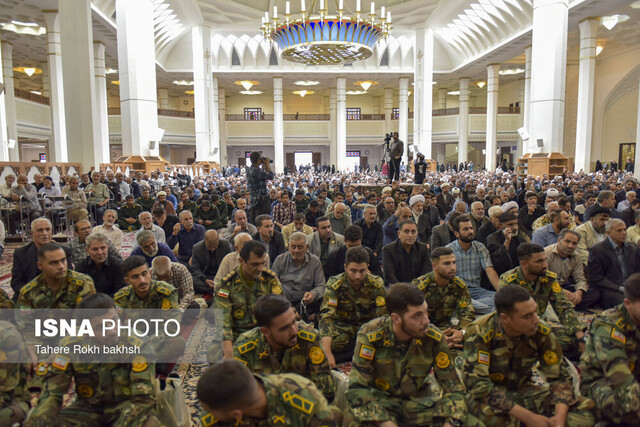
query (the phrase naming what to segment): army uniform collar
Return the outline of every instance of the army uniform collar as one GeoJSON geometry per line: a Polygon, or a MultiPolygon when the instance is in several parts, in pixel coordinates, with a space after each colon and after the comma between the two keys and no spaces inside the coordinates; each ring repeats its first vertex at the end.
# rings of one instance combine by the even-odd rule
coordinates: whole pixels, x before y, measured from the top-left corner
{"type": "Polygon", "coordinates": [[[627,309],[624,304],[620,304],[617,310],[620,316],[620,317],[616,323],[616,326],[621,330],[627,333],[634,330],[637,330],[636,326],[627,309]]]}
{"type": "Polygon", "coordinates": [[[440,286],[436,281],[435,277],[435,273],[432,271],[428,273],[424,277],[423,281],[426,281],[426,286],[424,287],[431,287],[444,290],[448,288],[449,286],[454,285],[455,285],[454,280],[455,279],[449,279],[446,285],[444,286],[440,286]]]}
{"type": "Polygon", "coordinates": [[[516,273],[517,283],[522,286],[526,284],[531,286],[533,289],[537,285],[540,279],[540,277],[537,278],[532,282],[527,281],[524,275],[521,267],[520,266],[516,268],[516,273]]]}

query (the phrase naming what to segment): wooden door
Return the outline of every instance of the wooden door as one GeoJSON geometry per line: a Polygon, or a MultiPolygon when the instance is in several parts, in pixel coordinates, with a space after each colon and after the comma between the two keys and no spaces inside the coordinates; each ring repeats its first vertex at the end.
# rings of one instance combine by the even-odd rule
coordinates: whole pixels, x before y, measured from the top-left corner
{"type": "Polygon", "coordinates": [[[289,167],[291,172],[297,171],[296,167],[295,162],[295,153],[285,153],[285,165],[289,167]]]}
{"type": "Polygon", "coordinates": [[[244,157],[238,157],[238,163],[237,163],[239,167],[246,166],[246,158],[244,157]]]}
{"type": "Polygon", "coordinates": [[[317,165],[321,165],[321,153],[319,152],[313,152],[312,154],[312,158],[313,166],[317,165]]]}
{"type": "Polygon", "coordinates": [[[366,167],[368,163],[368,156],[360,156],[360,170],[365,170],[366,167]]]}

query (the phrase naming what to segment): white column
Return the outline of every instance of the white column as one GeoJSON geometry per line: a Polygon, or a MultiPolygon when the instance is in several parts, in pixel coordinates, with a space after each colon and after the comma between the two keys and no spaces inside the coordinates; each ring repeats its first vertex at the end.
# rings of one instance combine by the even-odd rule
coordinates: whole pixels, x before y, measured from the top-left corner
{"type": "Polygon", "coordinates": [[[229,164],[226,141],[227,137],[226,124],[226,108],[225,89],[219,87],[218,92],[218,101],[219,123],[220,147],[220,164],[226,166],[229,164]]]}
{"type": "Polygon", "coordinates": [[[118,60],[119,69],[123,151],[124,155],[159,156],[159,134],[157,110],[155,48],[153,14],[153,4],[151,0],[116,0],[118,60]],[[151,150],[151,146],[154,141],[155,150],[151,150]]]}
{"type": "Polygon", "coordinates": [[[336,171],[346,171],[347,166],[346,163],[346,141],[347,137],[346,132],[346,78],[340,76],[337,80],[337,86],[336,105],[337,127],[336,138],[337,156],[336,171]]]}
{"type": "MultiPolygon", "coordinates": [[[[524,96],[524,104],[522,108],[524,109],[524,115],[523,126],[529,133],[531,130],[531,54],[532,48],[529,46],[525,48],[525,73],[524,96]]],[[[522,153],[524,154],[532,152],[533,143],[530,136],[528,141],[523,141],[522,153]]]]}
{"type": "Polygon", "coordinates": [[[487,120],[486,131],[485,166],[488,171],[493,171],[496,169],[497,131],[498,92],[499,90],[499,74],[500,64],[492,64],[487,67],[488,78],[487,83],[487,120]]]}
{"type": "MultiPolygon", "coordinates": [[[[432,83],[433,77],[433,30],[429,28],[416,30],[416,41],[417,45],[416,64],[417,64],[414,81],[414,147],[428,159],[432,157],[432,125],[433,91],[432,83]]],[[[405,160],[408,169],[410,168],[405,160]]]]}
{"type": "MultiPolygon", "coordinates": [[[[518,128],[524,127],[524,122],[525,114],[524,116],[525,95],[527,80],[524,78],[520,80],[520,87],[518,100],[518,104],[520,107],[518,121],[518,128]]],[[[516,160],[522,157],[523,153],[523,144],[527,144],[525,143],[520,136],[517,143],[516,160]]]]}
{"type": "Polygon", "coordinates": [[[12,44],[3,40],[1,43],[2,67],[4,83],[4,94],[5,122],[3,123],[6,128],[6,140],[3,134],[2,160],[6,161],[19,161],[19,148],[17,132],[17,120],[14,83],[13,74],[12,49],[12,44]],[[7,145],[9,140],[15,141],[15,145],[13,149],[9,149],[7,145]]]}
{"type": "Polygon", "coordinates": [[[47,29],[48,53],[48,78],[43,77],[43,83],[46,79],[49,92],[52,130],[52,136],[49,140],[49,151],[50,161],[59,162],[67,162],[69,157],[68,154],[66,122],[64,93],[63,70],[61,48],[60,19],[58,11],[43,11],[47,29]]]}
{"type": "Polygon", "coordinates": [[[218,99],[217,79],[212,76],[211,51],[211,35],[209,27],[197,26],[192,29],[193,66],[194,74],[194,94],[196,141],[196,160],[220,162],[219,143],[218,99]]]}
{"type": "Polygon", "coordinates": [[[579,74],[578,101],[576,136],[574,171],[578,172],[583,169],[586,173],[590,172],[592,137],[595,81],[596,50],[597,34],[599,19],[587,19],[579,23],[580,33],[580,51],[579,74]]]}
{"type": "Polygon", "coordinates": [[[468,158],[468,130],[469,108],[469,92],[470,94],[469,86],[470,78],[461,78],[459,82],[459,89],[460,93],[459,98],[458,136],[458,158],[457,160],[458,164],[462,162],[466,162],[468,158]]]}
{"type": "MultiPolygon", "coordinates": [[[[8,143],[7,124],[6,97],[6,89],[0,93],[0,161],[9,161],[9,155],[7,143],[8,143]]],[[[4,70],[0,70],[0,85],[4,85],[5,81],[4,74],[4,70]]],[[[3,59],[2,50],[0,47],[0,65],[4,64],[3,63],[3,59]]]]}
{"type": "Polygon", "coordinates": [[[105,70],[105,45],[101,42],[94,42],[95,83],[96,93],[94,109],[93,108],[95,124],[94,131],[95,133],[94,140],[96,144],[96,158],[98,163],[108,163],[110,159],[109,134],[108,125],[108,115],[107,84],[105,70]]]}
{"type": "Polygon", "coordinates": [[[385,124],[385,128],[384,132],[385,134],[391,131],[392,122],[393,106],[393,98],[394,92],[393,88],[384,88],[384,104],[385,124]]]}
{"type": "Polygon", "coordinates": [[[408,82],[409,78],[403,77],[399,79],[399,124],[398,129],[399,139],[404,142],[404,152],[402,158],[402,162],[408,167],[407,163],[408,155],[408,82]]]}
{"type": "Polygon", "coordinates": [[[168,89],[164,88],[158,88],[158,101],[159,109],[168,109],[168,97],[169,97],[168,93],[168,89]]]}
{"type": "Polygon", "coordinates": [[[45,97],[49,98],[50,96],[50,82],[48,62],[46,61],[41,61],[40,63],[40,67],[42,70],[42,96],[45,97]]]}
{"type": "MultiPolygon", "coordinates": [[[[330,134],[329,151],[329,165],[336,165],[338,161],[337,134],[337,88],[330,88],[330,129],[329,136],[330,134]]],[[[322,159],[325,161],[327,159],[322,159]]]]}
{"type": "MultiPolygon", "coordinates": [[[[636,143],[635,155],[634,162],[634,176],[636,179],[640,179],[640,151],[638,143],[636,143]]],[[[636,137],[636,141],[640,141],[640,91],[639,93],[638,100],[637,123],[636,137]]]]}
{"type": "Polygon", "coordinates": [[[563,152],[565,98],[568,14],[568,0],[533,0],[532,68],[531,75],[531,86],[530,147],[533,152],[563,152]],[[537,139],[542,139],[543,147],[538,147],[537,139]]]}
{"type": "Polygon", "coordinates": [[[446,100],[448,93],[448,89],[444,88],[440,88],[438,91],[438,109],[446,109],[446,100]]]}
{"type": "Polygon", "coordinates": [[[273,79],[274,101],[274,164],[276,173],[284,173],[284,143],[283,120],[283,83],[281,77],[276,77],[273,79]]]}

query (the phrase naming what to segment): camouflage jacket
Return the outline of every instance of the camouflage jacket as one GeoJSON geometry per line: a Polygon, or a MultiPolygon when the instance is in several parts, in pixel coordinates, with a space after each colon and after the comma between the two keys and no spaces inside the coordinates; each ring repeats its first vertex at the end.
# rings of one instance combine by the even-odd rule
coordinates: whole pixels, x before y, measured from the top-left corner
{"type": "MultiPolygon", "coordinates": [[[[42,376],[43,390],[37,405],[29,417],[35,425],[56,425],[55,417],[62,406],[63,398],[69,389],[73,378],[77,399],[86,406],[95,408],[101,411],[127,400],[134,400],[139,406],[152,404],[155,408],[155,392],[153,382],[155,378],[155,365],[142,356],[135,356],[131,363],[72,363],[67,356],[60,354],[52,356],[50,364],[40,364],[36,374],[42,376]]],[[[90,337],[78,341],[81,345],[94,343],[90,342],[90,337]]],[[[63,345],[68,345],[71,340],[78,340],[74,337],[63,341],[63,345]]]]}
{"type": "Polygon", "coordinates": [[[416,285],[423,291],[428,307],[429,320],[437,327],[443,329],[447,329],[451,327],[455,329],[465,329],[475,318],[475,313],[471,301],[471,297],[464,281],[457,276],[453,279],[444,287],[441,287],[435,282],[435,273],[431,272],[413,280],[412,283],[416,285]],[[454,313],[458,320],[458,324],[453,324],[452,319],[454,313]]]}
{"type": "Polygon", "coordinates": [[[396,341],[391,318],[385,316],[373,320],[363,325],[359,330],[353,358],[353,366],[350,372],[347,398],[354,415],[359,423],[390,421],[398,422],[397,414],[390,413],[377,402],[392,399],[398,399],[417,402],[424,406],[435,407],[434,418],[441,423],[457,420],[462,423],[466,415],[465,389],[457,374],[444,335],[434,326],[430,326],[425,337],[403,344],[396,341]],[[432,369],[436,380],[442,389],[442,397],[434,394],[429,373],[432,369]]]}
{"type": "MultiPolygon", "coordinates": [[[[28,360],[26,344],[17,328],[12,324],[8,322],[0,320],[0,408],[8,408],[12,403],[17,404],[27,413],[29,409],[31,398],[28,388],[28,381],[30,365],[26,363],[2,363],[6,360],[12,361],[23,360],[28,360]]],[[[3,424],[3,415],[0,410],[0,424],[3,424]]]]}
{"type": "Polygon", "coordinates": [[[235,340],[240,334],[258,326],[253,311],[253,307],[260,296],[270,293],[282,295],[283,291],[280,282],[275,273],[268,269],[264,270],[258,280],[252,282],[245,278],[242,272],[242,266],[238,266],[235,270],[223,278],[215,299],[215,308],[223,310],[223,340],[235,340]]]}
{"type": "Polygon", "coordinates": [[[498,315],[494,312],[476,319],[466,330],[464,349],[465,366],[463,375],[470,398],[480,401],[489,406],[498,414],[508,413],[516,403],[508,396],[531,380],[533,368],[539,361],[538,371],[545,376],[549,384],[552,405],[558,403],[573,404],[575,400],[567,361],[563,357],[562,350],[550,327],[540,321],[536,334],[529,337],[523,336],[511,339],[504,331],[498,315]]]}
{"type": "Polygon", "coordinates": [[[335,390],[335,386],[329,365],[324,353],[320,346],[317,330],[301,321],[298,324],[298,340],[296,345],[279,353],[274,353],[259,327],[253,329],[240,335],[234,344],[234,359],[241,361],[253,372],[260,375],[276,373],[294,373],[312,380],[321,391],[329,402],[333,401],[335,390]]]}
{"type": "Polygon", "coordinates": [[[631,318],[625,306],[621,304],[604,312],[593,319],[589,331],[586,337],[586,350],[581,357],[580,368],[582,375],[582,393],[590,397],[595,388],[603,386],[597,381],[605,379],[607,384],[614,392],[616,401],[624,412],[628,413],[640,411],[640,386],[639,382],[640,374],[640,331],[631,318]]]}
{"type": "Polygon", "coordinates": [[[119,290],[114,296],[115,303],[117,307],[125,309],[161,309],[166,310],[179,308],[178,291],[174,286],[163,281],[152,280],[148,296],[142,300],[133,290],[131,285],[125,287],[119,290]]]}
{"type": "Polygon", "coordinates": [[[121,230],[125,232],[128,231],[135,231],[140,228],[140,224],[138,220],[139,214],[143,212],[142,206],[134,202],[134,205],[130,207],[125,204],[118,210],[118,224],[121,230]],[[125,220],[128,218],[133,218],[137,221],[131,224],[130,224],[125,220]]]}
{"type": "Polygon", "coordinates": [[[73,308],[86,296],[95,293],[95,287],[92,279],[87,275],[70,270],[67,270],[67,276],[63,285],[54,293],[47,287],[43,274],[39,275],[20,290],[17,306],[21,308],[47,309],[54,308],[73,308]]]}
{"type": "Polygon", "coordinates": [[[0,289],[0,309],[7,308],[14,308],[14,304],[12,300],[7,294],[4,290],[0,289]]]}
{"type": "Polygon", "coordinates": [[[141,197],[137,199],[136,198],[136,203],[140,205],[143,209],[143,211],[151,212],[152,208],[156,201],[156,200],[150,197],[150,198],[146,200],[141,197]]]}
{"type": "MultiPolygon", "coordinates": [[[[322,394],[310,380],[295,374],[275,374],[255,377],[262,383],[267,399],[267,416],[263,419],[255,419],[249,418],[243,419],[241,425],[251,427],[283,426],[294,427],[334,427],[338,425],[326,400],[322,394]]],[[[200,421],[200,426],[207,427],[214,425],[218,427],[237,426],[237,422],[222,422],[214,419],[211,414],[205,414],[200,421]]]]}
{"type": "Polygon", "coordinates": [[[527,282],[523,275],[521,267],[510,270],[501,275],[499,286],[502,287],[508,284],[517,284],[528,290],[538,305],[538,315],[542,315],[546,310],[548,304],[551,304],[560,321],[565,328],[567,335],[573,335],[578,332],[586,330],[586,326],[577,316],[573,305],[566,296],[558,282],[556,274],[548,270],[546,276],[539,278],[533,283],[527,282]]]}
{"type": "Polygon", "coordinates": [[[323,301],[321,305],[319,327],[321,337],[326,336],[336,337],[339,333],[336,326],[352,328],[354,336],[360,326],[368,321],[386,314],[386,292],[383,280],[379,277],[368,273],[361,287],[357,290],[350,286],[346,273],[331,277],[327,283],[323,301]]]}

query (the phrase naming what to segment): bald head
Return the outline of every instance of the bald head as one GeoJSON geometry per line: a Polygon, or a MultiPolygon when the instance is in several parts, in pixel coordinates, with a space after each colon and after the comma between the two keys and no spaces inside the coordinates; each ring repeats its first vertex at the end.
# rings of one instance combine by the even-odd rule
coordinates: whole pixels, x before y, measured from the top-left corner
{"type": "Polygon", "coordinates": [[[218,234],[216,230],[209,230],[205,232],[204,238],[205,244],[208,250],[210,251],[214,251],[218,248],[219,242],[219,238],[218,234]]]}
{"type": "Polygon", "coordinates": [[[236,235],[234,239],[234,249],[239,253],[246,242],[252,240],[252,238],[250,234],[243,232],[241,232],[236,235]]]}

